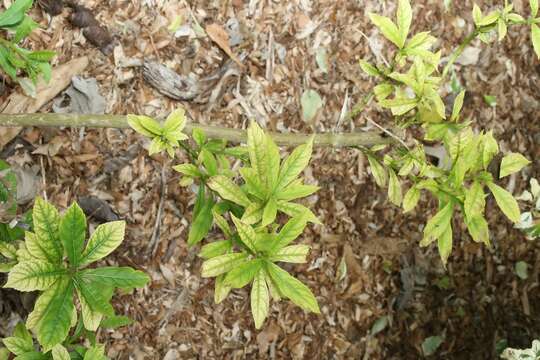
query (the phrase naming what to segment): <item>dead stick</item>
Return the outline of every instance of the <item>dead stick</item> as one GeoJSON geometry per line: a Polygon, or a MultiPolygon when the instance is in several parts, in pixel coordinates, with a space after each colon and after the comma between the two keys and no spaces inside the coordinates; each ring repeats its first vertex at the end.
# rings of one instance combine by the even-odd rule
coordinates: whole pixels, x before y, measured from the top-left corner
{"type": "MultiPolygon", "coordinates": [[[[60,127],[85,127],[108,128],[129,128],[126,115],[102,115],[68,114],[35,113],[33,114],[0,114],[0,126],[4,126],[8,127],[15,126],[60,127]]],[[[323,147],[336,147],[369,146],[392,143],[396,140],[376,132],[328,133],[315,133],[315,145],[323,147]]],[[[188,123],[186,126],[186,132],[191,133],[194,128],[199,128],[203,130],[209,138],[222,139],[234,142],[241,142],[246,140],[246,132],[245,130],[199,124],[195,123],[188,123]]],[[[275,141],[280,145],[289,145],[293,146],[305,143],[312,134],[290,133],[271,133],[270,134],[275,141]]]]}

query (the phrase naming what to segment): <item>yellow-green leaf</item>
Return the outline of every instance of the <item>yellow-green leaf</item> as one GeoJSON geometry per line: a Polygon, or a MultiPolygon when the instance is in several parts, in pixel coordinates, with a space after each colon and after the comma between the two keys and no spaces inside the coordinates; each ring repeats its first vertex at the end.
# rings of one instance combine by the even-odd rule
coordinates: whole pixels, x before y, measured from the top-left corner
{"type": "Polygon", "coordinates": [[[198,168],[194,165],[189,163],[184,163],[186,164],[182,164],[176,165],[172,167],[175,171],[190,177],[193,178],[197,178],[201,176],[201,173],[198,168]]]}
{"type": "Polygon", "coordinates": [[[509,153],[502,159],[499,178],[502,178],[513,173],[520,171],[524,167],[531,163],[529,160],[519,153],[509,153]]]}
{"type": "Polygon", "coordinates": [[[538,0],[529,0],[529,2],[531,10],[531,17],[535,18],[537,16],[539,8],[539,4],[538,0]]]}
{"type": "Polygon", "coordinates": [[[485,195],[483,190],[483,186],[479,181],[474,181],[470,188],[466,191],[465,196],[464,207],[465,215],[470,218],[483,215],[485,207],[485,195]]]}
{"type": "Polygon", "coordinates": [[[188,245],[192,246],[193,245],[201,241],[208,233],[212,226],[213,218],[212,211],[214,204],[213,198],[211,197],[206,198],[203,193],[202,198],[203,202],[196,214],[194,212],[195,217],[190,228],[188,236],[188,245]]]}
{"type": "Polygon", "coordinates": [[[369,16],[370,20],[376,25],[384,36],[393,43],[399,48],[402,48],[404,44],[404,40],[403,40],[397,27],[389,18],[372,13],[370,13],[369,16]]]}
{"type": "Polygon", "coordinates": [[[178,108],[170,113],[165,122],[162,128],[167,132],[177,134],[182,131],[185,126],[186,121],[185,114],[185,110],[182,108],[178,108]]]}
{"type": "Polygon", "coordinates": [[[217,192],[222,198],[233,202],[244,207],[250,206],[250,201],[239,186],[237,185],[228,178],[222,175],[218,175],[213,177],[212,177],[208,183],[208,186],[213,190],[217,192]]]}
{"type": "Polygon", "coordinates": [[[110,286],[118,288],[142,288],[151,280],[144,272],[135,270],[129,267],[98,267],[100,268],[82,270],[78,274],[79,278],[98,284],[101,286],[110,286]]]}
{"type": "Polygon", "coordinates": [[[402,192],[401,185],[397,176],[393,170],[389,168],[389,172],[390,176],[389,175],[388,197],[391,202],[397,206],[401,206],[402,196],[402,192]]]}
{"type": "Polygon", "coordinates": [[[254,259],[243,263],[239,265],[227,273],[224,280],[224,284],[233,288],[241,288],[245,286],[252,281],[255,276],[261,268],[263,263],[261,259],[254,259]]]}
{"type": "MultiPolygon", "coordinates": [[[[39,197],[37,197],[33,208],[33,218],[34,232],[37,237],[36,241],[39,243],[37,246],[42,254],[50,263],[60,263],[63,256],[63,248],[60,239],[59,240],[58,228],[60,221],[60,217],[56,208],[51,204],[39,197]]],[[[32,254],[32,250],[28,247],[29,252],[34,256],[37,256],[32,254]]]]}
{"type": "Polygon", "coordinates": [[[270,247],[272,252],[274,252],[286,246],[297,238],[303,231],[307,224],[307,220],[305,216],[298,216],[292,218],[282,227],[280,231],[277,235],[275,239],[275,243],[270,247]]]}
{"type": "Polygon", "coordinates": [[[29,340],[17,337],[8,337],[1,340],[8,350],[15,355],[22,355],[25,353],[34,351],[34,347],[31,339],[29,340]]]}
{"type": "Polygon", "coordinates": [[[251,310],[255,325],[258,330],[262,325],[265,319],[268,315],[269,309],[269,294],[265,279],[266,275],[263,269],[260,269],[256,275],[253,281],[251,292],[251,310]]]}
{"type": "Polygon", "coordinates": [[[264,200],[266,197],[266,192],[267,194],[266,187],[260,181],[256,172],[253,168],[244,167],[239,170],[241,175],[245,182],[245,188],[247,192],[261,200],[264,200]]]}
{"type": "Polygon", "coordinates": [[[466,224],[469,232],[471,236],[475,242],[483,243],[487,246],[490,246],[490,238],[488,226],[487,222],[482,215],[477,215],[470,218],[466,218],[466,224]]]}
{"type": "Polygon", "coordinates": [[[502,18],[499,18],[497,22],[498,34],[498,40],[500,41],[504,39],[507,33],[507,26],[505,22],[502,18]]]}
{"type": "Polygon", "coordinates": [[[230,292],[232,288],[231,287],[224,284],[224,279],[226,275],[227,274],[222,274],[216,277],[214,295],[214,300],[216,304],[220,303],[227,297],[230,292]]]}
{"type": "Polygon", "coordinates": [[[58,344],[53,347],[51,352],[53,360],[70,360],[71,358],[68,351],[67,351],[65,347],[60,344],[58,344]]]}
{"type": "Polygon", "coordinates": [[[405,213],[415,208],[420,198],[420,191],[416,186],[412,186],[407,192],[404,197],[403,202],[403,208],[405,213]]]}
{"type": "Polygon", "coordinates": [[[386,185],[387,178],[387,174],[385,168],[373,157],[368,155],[368,161],[370,165],[372,174],[378,186],[384,188],[386,185]]]}
{"type": "Polygon", "coordinates": [[[247,131],[247,138],[248,152],[251,165],[258,177],[261,184],[266,185],[267,181],[268,158],[267,155],[267,138],[263,130],[258,125],[256,122],[252,121],[247,131]]]}
{"type": "Polygon", "coordinates": [[[232,215],[231,216],[236,228],[239,236],[243,244],[247,246],[253,253],[257,251],[256,247],[257,235],[254,230],[250,225],[246,224],[239,219],[232,215]]]}
{"type": "Polygon", "coordinates": [[[465,90],[462,90],[456,97],[453,105],[453,109],[451,117],[451,121],[455,121],[458,120],[463,104],[465,94],[465,90]]]}
{"type": "Polygon", "coordinates": [[[306,259],[310,249],[310,246],[306,245],[294,245],[290,246],[287,246],[280,249],[277,252],[270,256],[269,260],[273,262],[303,263],[304,263],[308,260],[306,259]]]}
{"type": "Polygon", "coordinates": [[[316,224],[323,224],[313,213],[310,209],[300,204],[290,202],[280,201],[278,203],[278,209],[284,213],[291,217],[305,216],[307,222],[310,222],[316,224]]]}
{"type": "Polygon", "coordinates": [[[299,181],[294,181],[276,194],[278,200],[288,201],[309,196],[319,190],[319,186],[301,184],[303,183],[299,178],[299,181]]]}
{"type": "Polygon", "coordinates": [[[246,253],[231,253],[212,258],[203,262],[202,267],[201,273],[202,277],[214,277],[226,273],[247,260],[248,254],[246,253]]]}
{"type": "Polygon", "coordinates": [[[493,158],[493,157],[499,153],[499,147],[497,142],[493,136],[493,135],[492,131],[490,131],[484,135],[484,144],[482,156],[482,160],[484,168],[486,170],[493,158]]]}
{"type": "Polygon", "coordinates": [[[398,0],[397,19],[397,25],[399,30],[401,47],[402,47],[406,40],[409,32],[412,19],[412,11],[411,6],[409,0],[398,0]]]}
{"type": "MultiPolygon", "coordinates": [[[[73,284],[70,278],[63,278],[58,281],[50,288],[44,292],[42,296],[50,292],[46,297],[49,301],[40,305],[44,307],[37,327],[37,338],[43,349],[46,353],[55,346],[65,340],[69,332],[74,305],[73,300],[73,284]]],[[[36,307],[39,305],[36,302],[36,307]]]]}
{"type": "Polygon", "coordinates": [[[244,212],[241,220],[246,224],[250,225],[254,224],[258,222],[262,219],[263,213],[264,208],[262,203],[258,202],[253,202],[246,208],[244,212]]]}
{"type": "Polygon", "coordinates": [[[4,287],[11,288],[21,291],[25,291],[46,290],[56,282],[60,277],[66,273],[66,269],[61,268],[56,265],[40,260],[23,261],[19,263],[12,268],[8,276],[8,280],[4,287]]]}
{"type": "Polygon", "coordinates": [[[304,309],[318,314],[320,311],[316,298],[308,287],[300,281],[292,276],[287,272],[276,265],[272,263],[267,263],[267,269],[268,275],[271,277],[279,291],[280,294],[287,298],[300,307],[304,309]]]}
{"type": "Polygon", "coordinates": [[[78,297],[80,305],[81,305],[81,309],[83,324],[86,329],[90,331],[96,331],[100,324],[103,318],[103,314],[97,311],[92,310],[92,309],[81,292],[77,290],[78,297]]]}
{"type": "Polygon", "coordinates": [[[424,229],[424,235],[423,239],[420,243],[420,246],[426,246],[436,240],[445,233],[446,230],[450,225],[453,213],[453,203],[449,202],[434,216],[429,220],[424,229]]]}
{"type": "Polygon", "coordinates": [[[368,62],[362,59],[360,59],[359,62],[361,68],[367,75],[374,76],[379,76],[380,74],[379,70],[368,62]]]}
{"type": "Polygon", "coordinates": [[[132,129],[141,134],[150,138],[152,138],[161,134],[161,128],[159,124],[152,119],[145,116],[129,114],[127,118],[128,123],[132,129]],[[147,119],[143,124],[143,118],[147,119]]]}
{"type": "Polygon", "coordinates": [[[232,248],[232,244],[231,240],[222,240],[218,241],[214,241],[201,247],[199,254],[200,257],[204,259],[208,259],[225,254],[232,248]]]}
{"type": "Polygon", "coordinates": [[[531,24],[531,37],[533,45],[533,47],[538,58],[540,59],[540,28],[535,24],[531,24]]]}
{"type": "Polygon", "coordinates": [[[86,236],[86,229],[87,227],[85,214],[75,201],[68,209],[60,221],[59,231],[59,235],[71,265],[75,267],[78,266],[80,257],[83,249],[86,236]]]}
{"type": "Polygon", "coordinates": [[[270,198],[266,204],[263,212],[261,226],[266,226],[272,223],[273,223],[276,218],[277,212],[277,204],[275,199],[274,198],[270,198]]]}
{"type": "Polygon", "coordinates": [[[121,244],[124,239],[125,231],[125,221],[115,221],[99,225],[91,236],[85,249],[83,252],[80,262],[81,266],[86,265],[103,258],[107,256],[111,253],[121,244]]]}
{"type": "Polygon", "coordinates": [[[453,236],[451,223],[448,223],[448,225],[443,233],[439,236],[438,241],[438,251],[444,266],[446,267],[447,261],[450,255],[452,250],[452,246],[453,236]]]}
{"type": "Polygon", "coordinates": [[[278,191],[284,188],[294,180],[304,169],[308,164],[311,157],[313,144],[313,137],[311,137],[307,143],[299,146],[295,148],[291,154],[284,160],[279,171],[279,175],[277,183],[277,187],[278,191]]]}
{"type": "Polygon", "coordinates": [[[501,187],[491,182],[490,181],[487,185],[491,191],[494,196],[498,206],[501,210],[512,222],[516,223],[520,221],[520,210],[517,202],[511,194],[501,187]]]}

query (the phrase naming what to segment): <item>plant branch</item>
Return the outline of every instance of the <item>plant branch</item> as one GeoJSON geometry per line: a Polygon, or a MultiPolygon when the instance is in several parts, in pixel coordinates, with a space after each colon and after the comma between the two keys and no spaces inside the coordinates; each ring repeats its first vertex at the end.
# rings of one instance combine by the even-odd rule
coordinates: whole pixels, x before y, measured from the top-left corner
{"type": "Polygon", "coordinates": [[[453,52],[450,56],[450,57],[446,65],[443,70],[442,74],[442,78],[444,79],[452,66],[454,63],[459,57],[463,52],[468,45],[480,34],[476,28],[473,32],[468,35],[458,47],[453,52]]]}
{"type": "MultiPolygon", "coordinates": [[[[129,128],[126,115],[101,115],[36,113],[34,114],[0,114],[0,126],[10,127],[15,126],[60,127],[84,127],[107,128],[129,128]]],[[[369,146],[392,143],[393,139],[377,132],[354,132],[350,133],[319,133],[315,134],[314,145],[322,147],[336,147],[369,146]]],[[[234,142],[241,142],[246,140],[246,130],[205,125],[194,123],[188,123],[186,126],[186,133],[191,133],[194,128],[201,128],[209,138],[222,139],[234,142]]],[[[275,133],[269,132],[278,145],[294,146],[306,143],[312,134],[290,133],[275,133]]]]}

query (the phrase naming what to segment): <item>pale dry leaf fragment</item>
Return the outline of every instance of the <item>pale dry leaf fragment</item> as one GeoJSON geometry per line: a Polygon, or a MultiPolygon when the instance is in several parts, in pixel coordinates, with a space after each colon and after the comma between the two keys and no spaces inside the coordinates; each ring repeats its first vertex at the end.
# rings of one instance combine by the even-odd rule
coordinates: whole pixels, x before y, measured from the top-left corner
{"type": "Polygon", "coordinates": [[[244,68],[244,66],[236,55],[232,51],[229,44],[229,36],[226,30],[219,25],[215,23],[207,26],[205,30],[208,35],[227,55],[241,67],[244,68]]]}
{"type": "Polygon", "coordinates": [[[455,62],[458,64],[466,66],[469,65],[473,65],[477,63],[478,63],[481,50],[482,49],[470,46],[465,48],[462,54],[457,58],[455,62]]]}
{"type": "Polygon", "coordinates": [[[319,110],[323,104],[322,100],[319,94],[314,90],[311,89],[304,92],[302,96],[301,101],[303,116],[304,121],[309,122],[313,121],[319,110]]]}

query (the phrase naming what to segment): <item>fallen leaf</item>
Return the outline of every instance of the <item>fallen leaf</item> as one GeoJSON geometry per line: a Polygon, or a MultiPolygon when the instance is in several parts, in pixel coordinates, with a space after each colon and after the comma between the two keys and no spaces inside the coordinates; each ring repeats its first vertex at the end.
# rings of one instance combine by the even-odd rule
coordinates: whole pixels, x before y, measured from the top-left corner
{"type": "Polygon", "coordinates": [[[205,30],[209,37],[234,61],[241,67],[244,68],[244,65],[240,61],[238,57],[234,54],[230,48],[229,41],[229,36],[226,30],[219,25],[214,23],[207,26],[205,30]]]}
{"type": "Polygon", "coordinates": [[[319,95],[315,90],[310,89],[304,92],[301,99],[301,103],[303,112],[303,118],[305,122],[310,122],[316,117],[317,113],[322,106],[323,105],[322,100],[319,95]]]}

